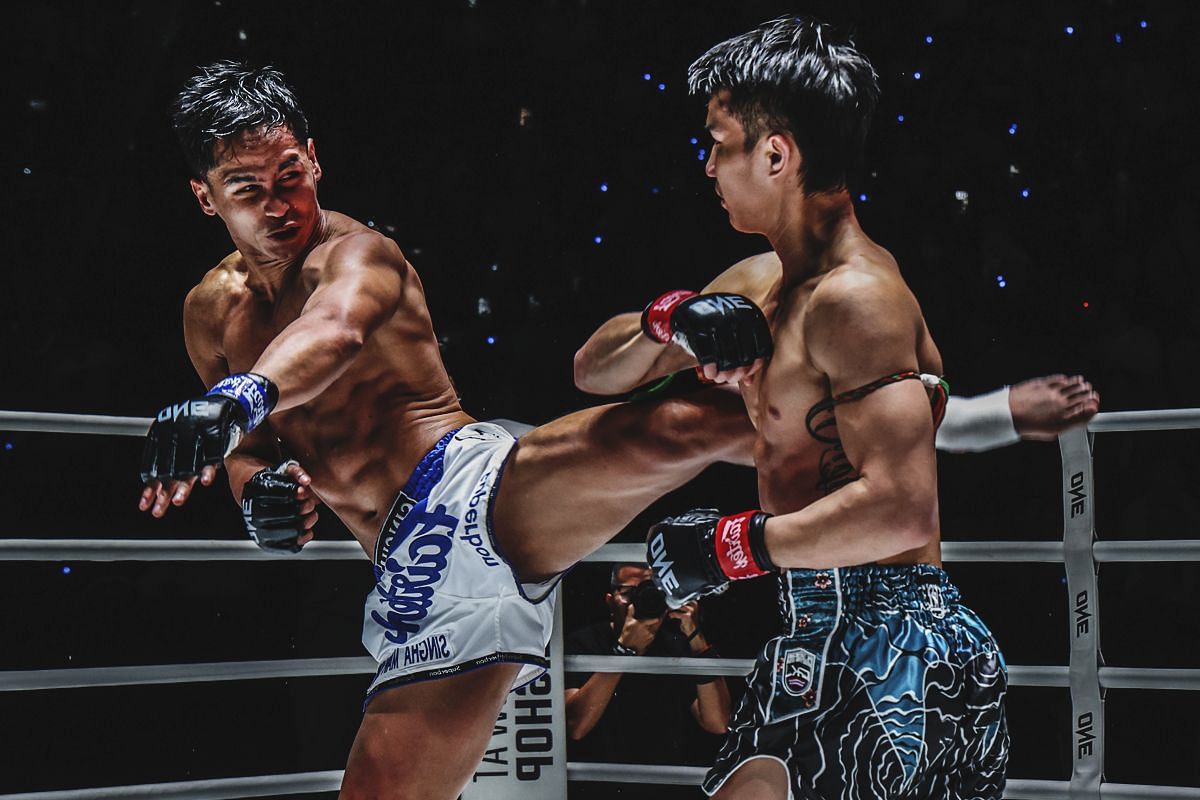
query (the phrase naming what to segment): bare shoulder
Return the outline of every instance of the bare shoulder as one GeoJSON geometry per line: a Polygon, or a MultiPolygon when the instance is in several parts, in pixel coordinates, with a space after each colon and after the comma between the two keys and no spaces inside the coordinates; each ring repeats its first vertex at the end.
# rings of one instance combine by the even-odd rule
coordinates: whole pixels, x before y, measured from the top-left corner
{"type": "Polygon", "coordinates": [[[872,319],[884,325],[891,320],[917,320],[921,315],[915,299],[894,262],[884,251],[884,257],[857,255],[850,258],[830,271],[816,286],[809,301],[807,317],[814,323],[862,319],[872,319]]]}
{"type": "Polygon", "coordinates": [[[338,219],[335,223],[338,229],[334,236],[316,248],[306,260],[304,267],[305,282],[313,286],[330,276],[365,270],[390,269],[404,276],[411,268],[400,248],[394,240],[343,215],[337,215],[338,219]]]}
{"type": "Polygon", "coordinates": [[[195,327],[201,325],[208,327],[215,327],[218,321],[225,319],[227,310],[240,294],[246,291],[245,286],[246,271],[239,253],[235,251],[206,273],[199,283],[190,290],[185,299],[184,308],[185,324],[195,327]]]}
{"type": "Polygon", "coordinates": [[[915,364],[917,344],[923,334],[924,325],[919,305],[892,262],[888,264],[874,259],[851,258],[828,273],[813,291],[804,319],[804,341],[813,365],[826,374],[841,371],[837,365],[844,366],[850,362],[871,372],[911,368],[915,364]]]}
{"type": "Polygon", "coordinates": [[[761,304],[774,287],[780,283],[782,272],[782,264],[778,256],[771,250],[739,261],[724,271],[705,288],[705,292],[731,292],[744,295],[761,304]]]}

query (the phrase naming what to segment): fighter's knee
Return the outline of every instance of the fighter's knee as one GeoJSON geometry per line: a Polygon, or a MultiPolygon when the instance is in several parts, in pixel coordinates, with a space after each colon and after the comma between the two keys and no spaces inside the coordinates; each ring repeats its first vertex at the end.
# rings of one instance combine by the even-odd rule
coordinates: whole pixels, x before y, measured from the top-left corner
{"type": "Polygon", "coordinates": [[[689,460],[702,457],[719,449],[721,443],[709,434],[713,421],[710,409],[685,397],[663,398],[646,420],[645,429],[639,437],[649,456],[656,459],[689,460]]]}
{"type": "Polygon", "coordinates": [[[646,420],[648,429],[644,441],[654,457],[664,457],[676,460],[706,462],[722,461],[749,462],[752,458],[754,431],[740,397],[724,390],[710,389],[688,395],[663,399],[646,420]]]}

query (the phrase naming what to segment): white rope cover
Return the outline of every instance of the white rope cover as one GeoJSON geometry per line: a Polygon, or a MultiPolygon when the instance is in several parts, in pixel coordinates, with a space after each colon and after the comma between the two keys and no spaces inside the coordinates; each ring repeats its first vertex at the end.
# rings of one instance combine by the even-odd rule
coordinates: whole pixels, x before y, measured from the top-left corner
{"type": "MultiPolygon", "coordinates": [[[[377,665],[368,656],[345,657],[72,668],[0,671],[0,692],[144,685],[331,676],[374,673],[377,665]]],[[[567,655],[564,659],[564,669],[571,672],[613,672],[696,676],[701,675],[745,676],[754,665],[751,659],[740,659],[567,655]]],[[[1200,669],[1171,669],[1116,667],[1100,667],[1099,684],[1106,689],[1200,690],[1200,669]]],[[[1069,667],[1050,665],[1009,665],[1009,685],[1035,687],[1069,687],[1069,667]]]]}
{"type": "Polygon", "coordinates": [[[296,554],[288,553],[276,554],[264,550],[248,539],[229,540],[110,540],[63,539],[0,539],[0,561],[240,561],[347,560],[366,561],[366,554],[356,541],[311,542],[296,554]]]}
{"type": "Polygon", "coordinates": [[[53,413],[10,411],[0,411],[0,430],[51,433],[115,435],[140,437],[145,435],[153,418],[53,413]]]}
{"type": "MultiPolygon", "coordinates": [[[[248,540],[124,540],[56,539],[0,539],[0,561],[221,561],[366,560],[365,551],[354,541],[311,542],[298,554],[275,554],[264,551],[248,540]]],[[[1062,541],[1029,542],[1011,541],[971,541],[967,542],[943,542],[942,547],[943,560],[947,562],[1060,563],[1064,560],[1062,541]]],[[[1155,540],[1151,541],[1098,541],[1093,546],[1093,558],[1100,563],[1137,562],[1200,561],[1200,540],[1155,540]]],[[[606,544],[582,560],[590,562],[644,561],[645,545],[633,543],[606,544]]]]}
{"type": "Polygon", "coordinates": [[[305,794],[339,791],[344,770],[318,772],[135,785],[0,795],[0,800],[108,800],[144,798],[159,800],[230,800],[286,794],[305,794]]]}
{"type": "Polygon", "coordinates": [[[372,658],[365,656],[348,657],[146,665],[31,670],[14,670],[0,671],[0,691],[18,691],[226,681],[328,676],[375,673],[378,665],[372,658]]]}
{"type": "MultiPolygon", "coordinates": [[[[0,430],[52,433],[71,433],[130,436],[143,436],[153,419],[149,417],[130,417],[0,410],[0,430]]],[[[1098,413],[1088,424],[1087,429],[1092,432],[1173,430],[1200,428],[1200,407],[1183,409],[1146,410],[1098,413]]]]}
{"type": "MultiPolygon", "coordinates": [[[[147,798],[166,800],[229,800],[285,794],[306,794],[337,791],[340,787],[344,771],[329,771],[250,777],[230,778],[0,795],[0,800],[109,800],[147,798]]],[[[703,767],[642,765],[569,762],[567,766],[569,780],[668,785],[698,785],[706,771],[703,767]]],[[[1106,800],[1200,800],[1200,788],[1125,784],[1101,783],[1100,796],[1106,800]]],[[[1061,781],[1009,779],[1004,796],[1008,800],[1070,800],[1069,783],[1061,781]]]]}

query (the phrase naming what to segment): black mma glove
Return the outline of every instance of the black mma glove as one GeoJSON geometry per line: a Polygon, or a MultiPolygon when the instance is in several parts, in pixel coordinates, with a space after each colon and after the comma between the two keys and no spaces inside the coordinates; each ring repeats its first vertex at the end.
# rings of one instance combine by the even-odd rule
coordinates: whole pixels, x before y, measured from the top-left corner
{"type": "Polygon", "coordinates": [[[300,484],[287,473],[288,466],[294,462],[286,462],[274,470],[264,469],[254,474],[244,485],[242,497],[242,513],[247,532],[260,548],[272,552],[299,552],[301,548],[296,542],[305,532],[300,501],[296,498],[300,484]]]}
{"type": "Polygon", "coordinates": [[[243,436],[263,421],[278,401],[278,388],[265,377],[251,373],[239,373],[227,377],[219,382],[203,397],[168,406],[160,411],[149,429],[144,447],[140,474],[143,482],[178,480],[192,477],[209,465],[221,466],[225,456],[237,446],[243,436]]]}
{"type": "Polygon", "coordinates": [[[747,579],[767,574],[777,569],[768,556],[764,542],[765,524],[770,515],[760,511],[748,511],[724,517],[715,509],[694,509],[684,514],[667,518],[651,527],[647,539],[647,560],[655,583],[664,594],[668,605],[674,609],[699,597],[724,591],[731,580],[747,579]]]}
{"type": "Polygon", "coordinates": [[[646,307],[641,317],[643,333],[664,345],[674,340],[696,357],[701,365],[714,363],[721,372],[751,365],[759,358],[768,358],[773,350],[770,330],[762,311],[749,299],[741,295],[730,293],[697,294],[686,290],[676,290],[662,295],[646,307]]]}

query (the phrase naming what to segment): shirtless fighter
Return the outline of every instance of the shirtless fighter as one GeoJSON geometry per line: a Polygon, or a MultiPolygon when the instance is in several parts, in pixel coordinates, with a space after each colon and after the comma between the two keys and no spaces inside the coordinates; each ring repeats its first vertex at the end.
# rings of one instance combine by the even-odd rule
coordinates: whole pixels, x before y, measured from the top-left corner
{"type": "MultiPolygon", "coordinates": [[[[945,401],[940,355],[893,257],[860,230],[845,183],[847,170],[860,155],[878,92],[874,70],[853,45],[814,21],[785,17],[718,45],[690,66],[689,87],[708,98],[707,126],[714,140],[706,169],[735,229],[766,235],[782,267],[757,294],[772,328],[775,350],[770,360],[741,369],[704,368],[737,380],[758,435],[753,449],[763,510],[729,515],[702,508],[654,525],[648,538],[649,559],[658,583],[673,605],[721,588],[732,580],[779,572],[786,628],[763,648],[716,764],[703,783],[709,796],[749,798],[1001,798],[1009,745],[1004,713],[1005,665],[994,639],[941,569],[933,437],[945,401]]],[[[640,333],[630,333],[610,351],[625,356],[650,379],[697,365],[683,346],[690,338],[675,326],[675,316],[701,305],[738,304],[746,283],[717,281],[706,296],[674,291],[647,306],[640,333]]]]}
{"type": "Polygon", "coordinates": [[[189,81],[176,103],[173,122],[193,172],[191,187],[204,213],[222,218],[236,248],[189,293],[184,306],[185,346],[209,393],[162,409],[147,435],[140,508],[161,518],[171,505],[184,505],[197,482],[209,486],[222,462],[252,538],[266,550],[295,552],[310,539],[318,500],[333,509],[373,559],[377,582],[366,601],[363,642],[381,665],[369,689],[363,720],[349,757],[342,790],[346,798],[455,798],[481,757],[507,691],[540,673],[552,624],[554,588],[560,573],[622,529],[646,505],[726,454],[735,461],[748,451],[740,400],[726,392],[588,409],[532,430],[517,443],[502,427],[474,421],[462,410],[442,362],[419,277],[393,241],[346,216],[319,207],[316,188],[322,172],[301,106],[279,72],[226,62],[211,65],[189,81]]]}

